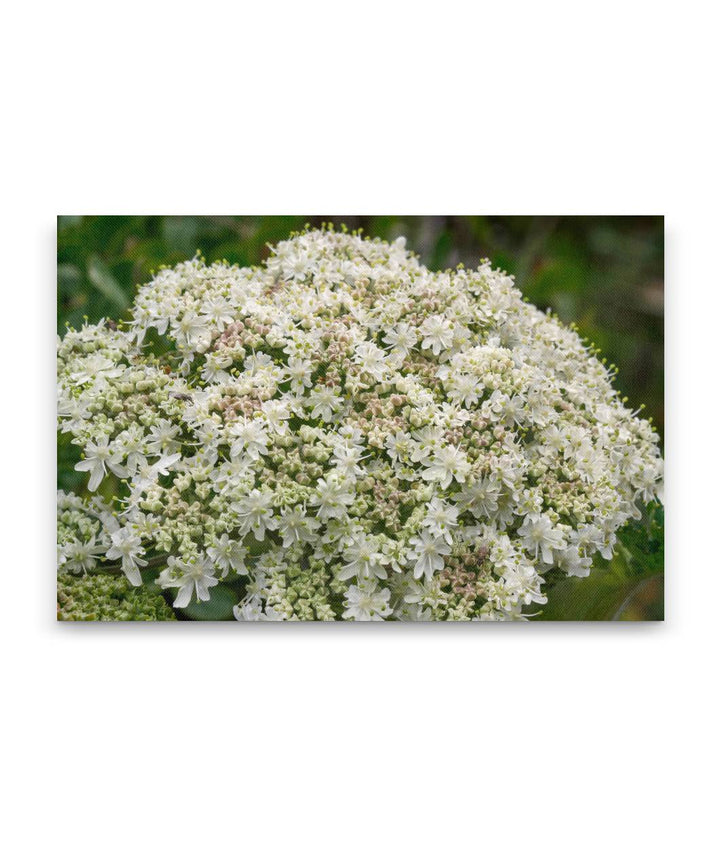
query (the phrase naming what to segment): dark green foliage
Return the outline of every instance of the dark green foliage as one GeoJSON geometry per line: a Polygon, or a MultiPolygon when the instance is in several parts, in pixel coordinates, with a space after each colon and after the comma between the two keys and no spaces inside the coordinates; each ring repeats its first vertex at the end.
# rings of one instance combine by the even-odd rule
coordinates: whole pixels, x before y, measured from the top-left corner
{"type": "Polygon", "coordinates": [[[661,505],[653,504],[646,509],[642,519],[628,523],[619,534],[614,557],[609,561],[597,558],[590,576],[586,578],[562,578],[548,588],[548,603],[535,618],[542,620],[662,620],[664,616],[663,594],[664,548],[664,511],[661,505]]]}
{"type": "Polygon", "coordinates": [[[194,597],[188,606],[180,611],[182,616],[190,620],[211,621],[233,620],[233,608],[239,601],[241,596],[236,589],[240,586],[231,587],[221,583],[210,590],[211,599],[206,602],[198,602],[194,597]]]}

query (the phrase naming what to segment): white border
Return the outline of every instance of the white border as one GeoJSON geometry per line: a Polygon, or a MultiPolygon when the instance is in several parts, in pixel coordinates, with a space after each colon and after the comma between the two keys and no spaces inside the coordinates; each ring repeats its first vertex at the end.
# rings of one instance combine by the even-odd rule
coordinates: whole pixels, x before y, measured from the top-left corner
{"type": "Polygon", "coordinates": [[[716,527],[717,276],[716,47],[705,4],[687,2],[671,15],[662,4],[611,1],[598,8],[566,2],[488,4],[376,2],[237,5],[129,1],[119,7],[86,2],[16,5],[7,15],[1,65],[6,87],[2,204],[4,388],[2,426],[4,521],[3,595],[5,828],[6,853],[96,854],[220,852],[221,847],[261,853],[452,853],[469,848],[509,853],[707,852],[711,831],[707,775],[717,754],[715,688],[716,527]],[[667,620],[663,625],[332,628],[308,625],[280,631],[218,627],[57,627],[52,615],[53,450],[54,218],[57,213],[284,213],[342,211],[362,213],[665,213],[667,234],[667,620]]]}

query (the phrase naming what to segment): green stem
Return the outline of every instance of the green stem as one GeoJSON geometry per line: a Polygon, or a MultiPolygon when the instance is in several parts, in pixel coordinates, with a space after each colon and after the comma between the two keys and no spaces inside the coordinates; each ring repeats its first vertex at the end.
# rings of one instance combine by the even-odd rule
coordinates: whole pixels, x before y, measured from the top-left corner
{"type": "MultiPolygon", "coordinates": [[[[121,562],[116,564],[106,565],[101,565],[89,571],[89,573],[97,574],[110,573],[123,573],[121,562]]],[[[149,560],[142,570],[150,570],[166,564],[170,554],[165,554],[167,555],[158,556],[149,560]]]]}

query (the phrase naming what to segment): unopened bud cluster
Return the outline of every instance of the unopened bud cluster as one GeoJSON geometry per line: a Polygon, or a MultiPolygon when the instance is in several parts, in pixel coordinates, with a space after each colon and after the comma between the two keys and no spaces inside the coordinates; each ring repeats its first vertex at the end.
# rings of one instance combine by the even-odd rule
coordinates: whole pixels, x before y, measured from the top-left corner
{"type": "Polygon", "coordinates": [[[144,587],[134,587],[126,577],[101,573],[83,576],[68,574],[59,574],[57,586],[57,619],[63,621],[175,621],[175,615],[160,593],[151,591],[144,587]]]}

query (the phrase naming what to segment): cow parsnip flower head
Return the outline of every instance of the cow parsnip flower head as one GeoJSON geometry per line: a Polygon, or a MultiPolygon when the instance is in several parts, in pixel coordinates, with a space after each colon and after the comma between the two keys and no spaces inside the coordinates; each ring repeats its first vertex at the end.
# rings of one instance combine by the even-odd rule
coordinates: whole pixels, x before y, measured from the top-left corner
{"type": "Polygon", "coordinates": [[[239,580],[238,620],[338,619],[355,620],[517,619],[545,603],[544,576],[550,570],[579,577],[590,573],[593,554],[611,557],[617,530],[660,492],[662,469],[657,436],[648,422],[629,411],[612,386],[612,374],[572,329],[525,302],[510,277],[484,261],[476,270],[429,271],[406,248],[402,237],[391,244],[325,229],[297,235],[275,246],[262,268],[240,268],[197,258],[161,272],[137,293],[129,325],[99,324],[69,331],[58,344],[59,423],[81,448],[90,492],[110,477],[122,487],[112,504],[90,506],[64,494],[59,498],[61,569],[79,574],[114,564],[137,586],[142,567],[160,568],[158,583],[174,593],[176,606],[211,599],[219,582],[239,580]]]}

